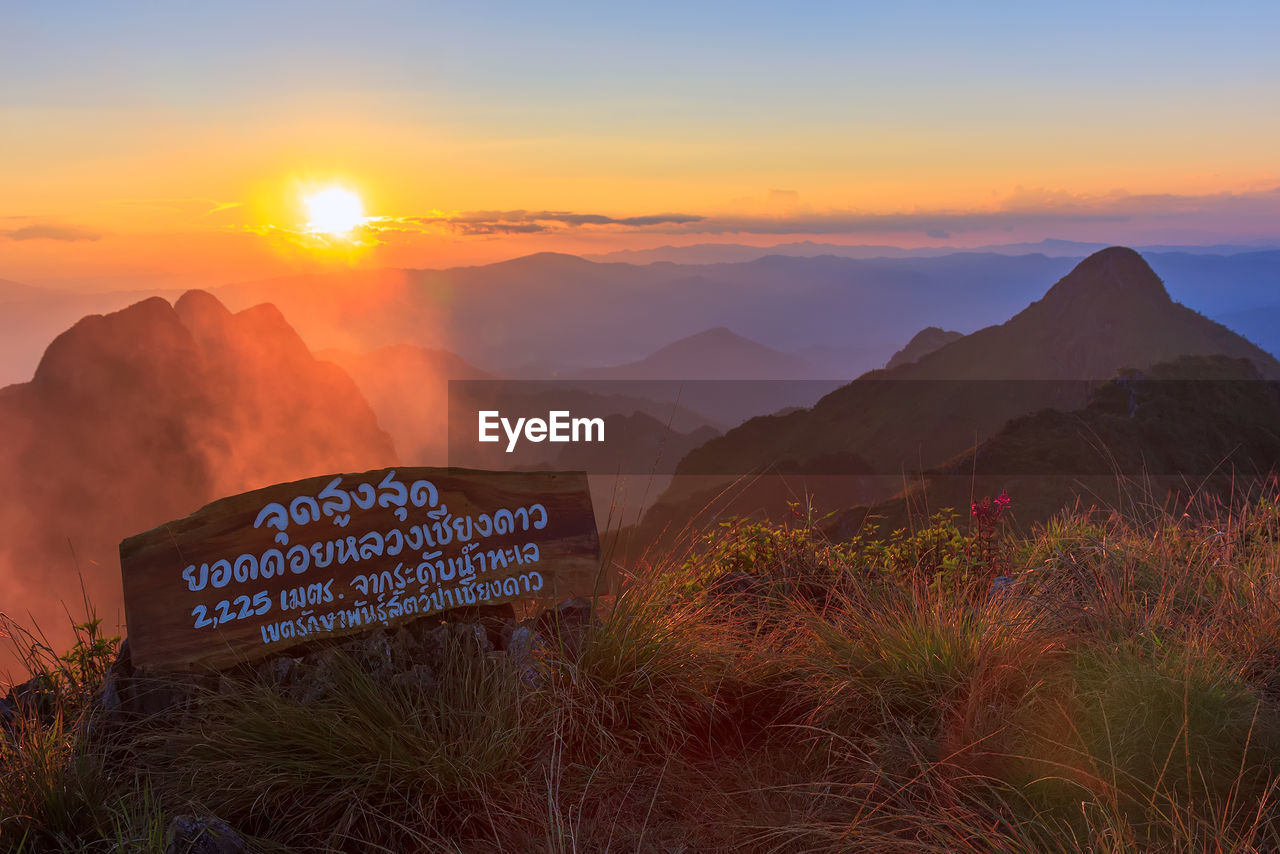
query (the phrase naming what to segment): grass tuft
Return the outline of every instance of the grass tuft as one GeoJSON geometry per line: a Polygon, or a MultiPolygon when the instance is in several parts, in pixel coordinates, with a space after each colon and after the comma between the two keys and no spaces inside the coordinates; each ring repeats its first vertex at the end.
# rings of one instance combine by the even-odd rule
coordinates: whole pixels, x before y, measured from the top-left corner
{"type": "Polygon", "coordinates": [[[1196,501],[1162,510],[1140,495],[1127,515],[1072,511],[1021,537],[1005,531],[996,502],[975,503],[971,530],[945,511],[914,529],[831,542],[803,515],[782,524],[739,521],[714,529],[687,554],[631,571],[629,582],[592,624],[518,662],[479,650],[465,631],[449,633],[429,681],[396,681],[336,652],[324,662],[322,691],[300,692],[256,679],[225,677],[167,725],[100,727],[94,695],[115,647],[90,619],[75,650],[57,656],[31,636],[30,674],[47,700],[19,708],[0,736],[0,850],[159,851],[169,818],[181,813],[216,815],[266,851],[509,851],[1258,852],[1280,850],[1280,507],[1273,496],[1240,496],[1230,503],[1196,501]]]}

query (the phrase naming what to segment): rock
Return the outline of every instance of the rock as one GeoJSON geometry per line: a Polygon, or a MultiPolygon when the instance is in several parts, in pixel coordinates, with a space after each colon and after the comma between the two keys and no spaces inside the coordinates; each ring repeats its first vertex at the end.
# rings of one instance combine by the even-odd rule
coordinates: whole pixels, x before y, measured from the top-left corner
{"type": "Polygon", "coordinates": [[[543,675],[541,669],[547,650],[546,641],[532,627],[516,625],[505,636],[504,648],[509,661],[520,677],[522,683],[530,687],[537,687],[542,683],[543,675]]]}
{"type": "MultiPolygon", "coordinates": [[[[198,692],[205,691],[231,696],[242,690],[243,683],[255,681],[305,705],[332,695],[352,665],[380,685],[410,688],[424,693],[438,687],[438,675],[461,656],[494,656],[495,642],[505,646],[503,626],[492,629],[478,623],[424,619],[389,631],[379,628],[298,651],[299,655],[279,655],[227,671],[196,674],[143,674],[133,672],[126,641],[105,679],[97,700],[104,721],[113,724],[130,719],[153,718],[175,712],[185,714],[194,708],[198,692]]],[[[491,623],[501,618],[516,626],[509,609],[495,608],[475,616],[491,623]]],[[[564,625],[576,625],[591,608],[583,599],[584,609],[565,608],[564,625]]],[[[522,635],[517,647],[524,667],[534,642],[522,635]]],[[[0,707],[0,718],[20,712],[18,703],[8,702],[0,707]]],[[[34,684],[15,688],[36,697],[34,684]]],[[[546,646],[542,638],[536,639],[540,649],[546,646]]],[[[534,678],[530,670],[525,679],[534,678]]]]}
{"type": "Polygon", "coordinates": [[[131,658],[131,649],[128,637],[124,637],[118,649],[116,659],[109,669],[113,672],[127,678],[135,673],[131,658]]]}
{"type": "Polygon", "coordinates": [[[29,716],[36,716],[43,720],[49,720],[53,715],[57,706],[56,688],[51,678],[43,674],[11,687],[5,699],[14,707],[17,713],[29,716]]]}
{"type": "Polygon", "coordinates": [[[554,608],[546,610],[540,615],[535,624],[538,632],[544,636],[552,647],[559,647],[568,657],[575,657],[580,653],[593,621],[591,602],[585,598],[579,597],[561,603],[554,608]]]}
{"type": "Polygon", "coordinates": [[[488,652],[492,651],[494,647],[490,641],[487,630],[482,625],[472,624],[471,629],[477,648],[482,652],[488,652]]]}
{"type": "Polygon", "coordinates": [[[200,677],[188,674],[173,674],[162,676],[141,676],[136,674],[127,681],[127,691],[120,691],[122,711],[130,715],[143,718],[153,718],[173,713],[185,714],[191,707],[196,697],[203,687],[200,677]]]}
{"type": "Polygon", "coordinates": [[[165,840],[165,854],[242,854],[248,850],[246,843],[228,824],[214,817],[200,817],[189,815],[179,815],[172,819],[166,831],[165,840]]]}
{"type": "Polygon", "coordinates": [[[434,690],[436,686],[435,674],[432,668],[425,664],[416,664],[403,671],[398,672],[391,677],[390,682],[392,686],[404,688],[424,693],[428,693],[434,690]]]}
{"type": "Polygon", "coordinates": [[[500,648],[500,636],[506,623],[515,620],[516,614],[514,605],[509,602],[496,605],[479,605],[453,609],[441,615],[446,622],[456,622],[476,624],[482,626],[488,634],[491,647],[500,648]]]}
{"type": "Polygon", "coordinates": [[[493,650],[486,630],[481,626],[468,623],[454,622],[439,625],[429,631],[423,639],[423,644],[427,659],[440,669],[444,669],[451,657],[463,654],[483,655],[493,650]]]}
{"type": "Polygon", "coordinates": [[[333,659],[337,653],[332,649],[325,649],[306,657],[300,661],[294,671],[287,687],[289,696],[303,704],[310,704],[330,694],[334,685],[334,672],[333,659]]]}
{"type": "Polygon", "coordinates": [[[131,680],[134,671],[131,662],[127,637],[121,644],[115,660],[107,669],[103,676],[103,680],[95,695],[92,707],[96,713],[92,716],[92,722],[95,727],[105,725],[109,727],[121,723],[130,714],[132,697],[131,680]]]}
{"type": "Polygon", "coordinates": [[[288,656],[281,656],[264,661],[256,670],[260,678],[269,685],[280,687],[291,684],[301,662],[301,659],[288,656]]]}
{"type": "Polygon", "coordinates": [[[516,630],[523,627],[532,627],[533,623],[530,621],[519,622],[514,619],[509,619],[505,623],[500,632],[496,648],[503,651],[509,650],[511,637],[516,630]]]}
{"type": "Polygon", "coordinates": [[[122,677],[109,670],[104,678],[98,701],[98,707],[106,716],[114,717],[122,711],[124,705],[121,695],[120,684],[122,677]]]}
{"type": "Polygon", "coordinates": [[[421,642],[413,632],[406,627],[401,626],[393,632],[389,640],[393,667],[399,672],[410,668],[420,661],[423,655],[423,647],[421,642]]]}
{"type": "Polygon", "coordinates": [[[592,616],[592,604],[587,598],[578,597],[561,603],[547,613],[553,613],[560,624],[565,625],[588,625],[592,616]]]}
{"type": "Polygon", "coordinates": [[[342,653],[348,656],[365,672],[379,681],[385,681],[393,672],[393,654],[390,640],[386,632],[379,628],[360,635],[338,647],[342,653]]]}
{"type": "Polygon", "coordinates": [[[525,626],[516,626],[507,636],[505,640],[505,650],[513,660],[520,660],[526,658],[531,654],[536,642],[540,642],[541,638],[532,628],[525,626]]]}

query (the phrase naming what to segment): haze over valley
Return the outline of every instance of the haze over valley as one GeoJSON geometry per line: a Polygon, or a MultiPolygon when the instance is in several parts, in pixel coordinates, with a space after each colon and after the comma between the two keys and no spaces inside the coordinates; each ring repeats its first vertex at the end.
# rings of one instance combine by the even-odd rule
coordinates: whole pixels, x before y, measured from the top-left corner
{"type": "MultiPolygon", "coordinates": [[[[7,438],[0,470],[24,499],[0,513],[9,603],[50,619],[79,572],[91,597],[105,609],[119,608],[116,545],[123,537],[193,511],[217,497],[308,475],[400,465],[587,469],[601,527],[639,526],[649,534],[710,514],[782,514],[798,494],[830,512],[870,506],[903,491],[902,472],[934,469],[1041,409],[1081,410],[1100,381],[1191,355],[1243,359],[1256,380],[1280,380],[1274,355],[1205,315],[1238,316],[1246,326],[1268,315],[1280,253],[1154,254],[1181,282],[1171,287],[1133,250],[1111,248],[1083,259],[969,254],[885,261],[769,256],[750,262],[698,266],[599,264],[561,255],[542,255],[480,268],[343,274],[261,282],[138,300],[138,294],[55,295],[6,283],[7,322],[32,337],[70,312],[127,301],[128,307],[79,319],[47,345],[32,378],[0,390],[0,420],[7,438]],[[516,453],[471,443],[471,413],[487,407],[528,416],[559,409],[604,420],[611,443],[601,447],[525,445],[516,453]],[[574,305],[572,313],[537,309],[537,305],[574,305]],[[754,340],[725,321],[772,342],[754,340]],[[23,567],[47,567],[34,578],[23,567]]],[[[1256,468],[1274,448],[1264,442],[1245,462],[1256,468]]]]}

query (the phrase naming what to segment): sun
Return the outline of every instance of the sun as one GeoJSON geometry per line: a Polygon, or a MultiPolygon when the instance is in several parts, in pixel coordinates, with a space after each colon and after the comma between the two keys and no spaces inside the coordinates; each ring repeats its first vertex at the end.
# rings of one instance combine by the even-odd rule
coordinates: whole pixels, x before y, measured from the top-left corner
{"type": "Polygon", "coordinates": [[[310,218],[306,225],[309,231],[334,236],[345,236],[365,221],[364,209],[359,196],[352,191],[337,187],[332,187],[304,196],[303,200],[310,218]]]}

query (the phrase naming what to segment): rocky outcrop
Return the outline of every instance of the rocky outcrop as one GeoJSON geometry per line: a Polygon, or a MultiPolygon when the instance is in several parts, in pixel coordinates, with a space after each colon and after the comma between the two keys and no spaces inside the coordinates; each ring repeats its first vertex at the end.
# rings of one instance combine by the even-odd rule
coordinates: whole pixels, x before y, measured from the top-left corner
{"type": "MultiPolygon", "coordinates": [[[[330,471],[360,471],[398,463],[394,447],[352,380],[338,366],[315,359],[278,310],[266,304],[233,314],[209,294],[193,290],[172,305],[156,297],[111,314],[86,317],[51,342],[31,382],[0,389],[0,478],[9,496],[0,505],[0,613],[32,614],[47,632],[66,625],[63,601],[80,598],[81,584],[110,631],[120,623],[121,599],[117,548],[123,538],[184,515],[221,496],[330,471]]],[[[63,636],[53,636],[53,647],[65,645],[63,636]]]]}
{"type": "Polygon", "coordinates": [[[715,506],[725,516],[766,512],[779,519],[796,493],[806,489],[826,508],[877,502],[900,490],[902,473],[929,469],[967,451],[998,432],[1009,421],[1049,407],[1067,411],[1085,406],[1090,383],[1108,380],[1123,368],[1142,369],[1183,356],[1223,356],[1250,361],[1264,379],[1280,379],[1280,362],[1240,336],[1171,299],[1162,282],[1137,251],[1114,246],[1091,255],[1049,289],[1044,296],[1002,324],[981,329],[945,345],[911,363],[869,373],[821,398],[813,407],[783,416],[754,418],[697,448],[679,463],[674,484],[649,513],[645,523],[655,531],[674,520],[695,517],[724,490],[724,486],[678,476],[723,472],[740,476],[769,472],[782,460],[805,461],[849,453],[871,463],[884,478],[877,484],[845,481],[809,484],[763,480],[741,491],[741,497],[715,506]]]}
{"type": "MultiPolygon", "coordinates": [[[[391,630],[379,628],[353,636],[317,642],[270,658],[224,670],[193,673],[151,674],[133,668],[127,638],[94,700],[93,726],[111,728],[144,722],[159,724],[181,720],[194,711],[201,695],[234,692],[246,681],[264,685],[297,702],[309,704],[330,696],[343,668],[354,667],[380,685],[427,694],[450,672],[450,662],[460,655],[506,659],[524,685],[539,684],[549,656],[572,659],[581,654],[595,620],[591,601],[578,597],[546,609],[533,618],[517,620],[512,605],[482,606],[427,616],[391,630]]],[[[53,708],[52,695],[45,696],[37,684],[16,687],[5,700],[14,705],[25,702],[30,709],[53,708]]]]}
{"type": "Polygon", "coordinates": [[[165,834],[165,854],[243,854],[250,849],[238,833],[222,820],[209,816],[177,815],[170,821],[165,834]]]}

